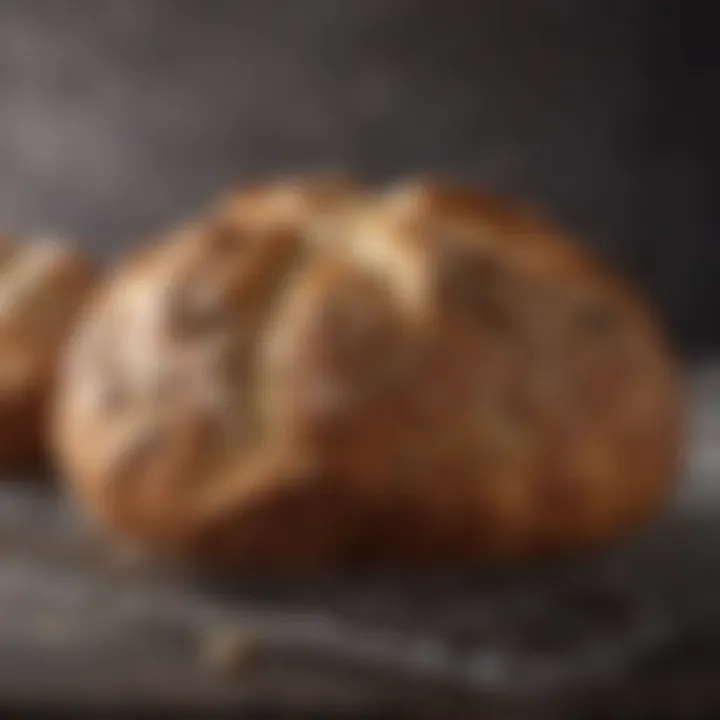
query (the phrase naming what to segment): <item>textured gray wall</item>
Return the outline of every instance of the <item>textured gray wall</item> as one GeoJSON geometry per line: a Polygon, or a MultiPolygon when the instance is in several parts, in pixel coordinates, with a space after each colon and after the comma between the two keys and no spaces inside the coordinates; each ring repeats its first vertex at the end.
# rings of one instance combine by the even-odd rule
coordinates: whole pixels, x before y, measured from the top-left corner
{"type": "Polygon", "coordinates": [[[704,53],[703,22],[692,24],[690,4],[648,0],[577,2],[570,0],[461,1],[349,0],[0,0],[0,222],[14,229],[58,229],[112,259],[143,236],[196,209],[230,183],[265,172],[345,165],[375,180],[417,170],[434,170],[472,179],[540,201],[623,264],[655,295],[677,334],[689,348],[720,346],[719,297],[715,279],[720,269],[712,177],[717,155],[709,94],[716,80],[716,51],[704,53]]]}

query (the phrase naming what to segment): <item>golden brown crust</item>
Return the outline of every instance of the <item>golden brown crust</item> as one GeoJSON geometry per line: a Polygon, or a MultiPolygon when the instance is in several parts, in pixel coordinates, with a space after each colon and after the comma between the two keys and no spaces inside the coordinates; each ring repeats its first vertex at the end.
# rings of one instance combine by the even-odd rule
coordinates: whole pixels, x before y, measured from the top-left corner
{"type": "Polygon", "coordinates": [[[622,535],[659,510],[669,494],[680,457],[682,416],[677,372],[660,329],[633,290],[557,228],[506,201],[453,187],[419,183],[372,196],[344,186],[266,186],[236,195],[123,269],[88,311],[67,360],[55,424],[59,454],[80,496],[103,522],[162,550],[244,565],[327,566],[490,562],[571,550],[622,535]]]}
{"type": "Polygon", "coordinates": [[[41,238],[22,244],[3,237],[0,241],[0,466],[8,468],[37,462],[44,457],[47,449],[47,420],[48,402],[54,391],[57,356],[79,307],[95,284],[97,272],[88,260],[78,252],[64,247],[54,240],[41,238]]]}

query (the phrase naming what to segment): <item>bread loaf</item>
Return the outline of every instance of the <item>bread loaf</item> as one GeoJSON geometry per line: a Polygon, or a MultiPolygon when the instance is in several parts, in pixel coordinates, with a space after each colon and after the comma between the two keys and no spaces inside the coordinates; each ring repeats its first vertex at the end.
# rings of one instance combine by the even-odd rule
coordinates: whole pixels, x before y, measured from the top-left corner
{"type": "Polygon", "coordinates": [[[52,387],[59,351],[80,305],[94,284],[96,272],[91,263],[78,252],[65,247],[55,240],[41,238],[23,243],[0,237],[0,466],[5,467],[30,463],[44,455],[47,448],[46,428],[48,403],[53,393],[52,387]]]}
{"type": "Polygon", "coordinates": [[[417,182],[370,194],[347,186],[281,183],[242,191],[127,262],[84,315],[66,359],[54,423],[58,455],[81,501],[103,525],[163,552],[245,567],[331,567],[484,564],[570,552],[621,536],[650,518],[667,500],[680,458],[682,412],[677,370],[661,329],[638,294],[565,232],[511,202],[450,185],[417,182]]]}

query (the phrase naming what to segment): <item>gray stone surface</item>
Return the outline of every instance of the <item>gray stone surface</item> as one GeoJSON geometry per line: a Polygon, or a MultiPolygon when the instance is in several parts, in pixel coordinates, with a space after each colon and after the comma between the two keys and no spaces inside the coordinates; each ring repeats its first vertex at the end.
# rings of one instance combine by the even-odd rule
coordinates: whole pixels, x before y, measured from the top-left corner
{"type": "Polygon", "coordinates": [[[404,578],[304,579],[241,577],[232,581],[161,564],[109,544],[87,526],[51,485],[19,478],[0,486],[0,706],[93,702],[117,707],[134,703],[155,703],[168,708],[269,707],[276,709],[383,708],[399,704],[407,709],[500,708],[504,713],[529,707],[557,714],[574,709],[618,711],[695,708],[720,710],[720,617],[720,587],[715,578],[720,560],[720,365],[698,369],[691,377],[692,426],[686,476],[677,500],[664,520],[632,540],[593,556],[505,573],[404,578]]]}

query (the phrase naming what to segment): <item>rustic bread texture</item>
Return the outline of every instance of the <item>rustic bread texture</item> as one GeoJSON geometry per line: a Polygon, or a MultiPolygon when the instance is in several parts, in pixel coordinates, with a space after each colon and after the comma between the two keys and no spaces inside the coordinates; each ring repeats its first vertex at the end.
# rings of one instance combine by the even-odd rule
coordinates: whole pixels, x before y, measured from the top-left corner
{"type": "Polygon", "coordinates": [[[52,394],[58,353],[76,313],[96,281],[96,271],[84,257],[51,239],[40,239],[22,244],[9,239],[0,238],[0,466],[6,467],[32,463],[44,456],[47,449],[46,427],[48,402],[52,394]]]}
{"type": "Polygon", "coordinates": [[[677,372],[662,333],[635,292],[551,224],[503,200],[446,185],[416,182],[373,195],[340,185],[282,184],[243,191],[127,263],[87,312],[69,350],[54,420],[58,453],[78,494],[104,524],[162,551],[244,566],[327,567],[488,563],[571,551],[622,535],[650,517],[666,501],[680,458],[682,414],[677,372]]]}

